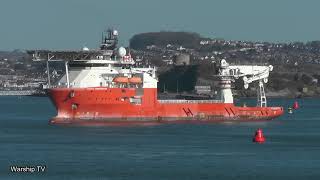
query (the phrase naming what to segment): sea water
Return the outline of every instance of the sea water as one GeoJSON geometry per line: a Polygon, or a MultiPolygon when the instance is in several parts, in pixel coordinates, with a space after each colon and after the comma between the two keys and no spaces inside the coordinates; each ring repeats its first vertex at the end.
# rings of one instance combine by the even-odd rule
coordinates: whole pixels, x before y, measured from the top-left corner
{"type": "MultiPolygon", "coordinates": [[[[24,97],[18,96],[8,97],[2,96],[0,102],[0,179],[109,179],[113,180],[128,179],[148,180],[161,179],[175,179],[179,180],[198,179],[267,179],[320,179],[320,106],[319,99],[312,98],[298,99],[300,109],[269,122],[248,123],[192,124],[166,125],[138,127],[70,127],[48,125],[48,120],[56,114],[53,104],[45,97],[24,97]],[[256,128],[262,128],[266,139],[265,144],[254,144],[252,140],[256,128]]],[[[294,99],[269,99],[269,105],[280,105],[286,108],[293,105],[294,99]]],[[[253,104],[253,100],[242,99],[240,103],[253,104]]]]}

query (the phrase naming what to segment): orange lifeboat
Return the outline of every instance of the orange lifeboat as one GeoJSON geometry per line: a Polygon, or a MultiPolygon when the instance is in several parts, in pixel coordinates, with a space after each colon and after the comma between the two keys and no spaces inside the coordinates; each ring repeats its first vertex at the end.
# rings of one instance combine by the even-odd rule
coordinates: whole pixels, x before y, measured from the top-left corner
{"type": "Polygon", "coordinates": [[[136,77],[134,76],[130,78],[129,79],[129,83],[136,84],[141,84],[142,83],[142,79],[140,77],[136,77]]]}
{"type": "Polygon", "coordinates": [[[128,83],[129,81],[127,77],[115,77],[113,80],[113,82],[118,83],[128,83]]]}

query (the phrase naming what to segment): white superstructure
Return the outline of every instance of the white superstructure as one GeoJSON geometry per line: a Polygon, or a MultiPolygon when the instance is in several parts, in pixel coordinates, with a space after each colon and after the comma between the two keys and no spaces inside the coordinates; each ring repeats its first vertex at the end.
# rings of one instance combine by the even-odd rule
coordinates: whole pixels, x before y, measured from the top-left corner
{"type": "Polygon", "coordinates": [[[85,46],[81,51],[51,51],[41,50],[32,52],[33,58],[36,62],[43,59],[47,60],[48,87],[77,88],[104,87],[109,88],[138,86],[142,88],[157,88],[157,84],[156,69],[151,67],[143,68],[134,68],[135,62],[131,56],[130,51],[128,51],[123,47],[117,48],[118,36],[118,30],[109,29],[102,37],[102,41],[99,50],[91,50],[85,46]],[[65,75],[55,85],[51,85],[49,71],[49,61],[64,61],[65,65],[65,75]],[[130,80],[134,80],[135,82],[129,82],[130,80]],[[124,81],[126,78],[128,82],[124,81]]]}
{"type": "MultiPolygon", "coordinates": [[[[81,67],[77,67],[80,63],[76,61],[68,63],[68,72],[62,77],[58,83],[58,86],[66,87],[67,86],[74,88],[102,87],[109,87],[111,88],[116,87],[120,87],[120,83],[113,81],[118,77],[124,77],[128,78],[137,77],[141,78],[142,82],[141,84],[143,88],[157,88],[157,83],[156,72],[155,68],[147,67],[149,68],[141,68],[127,67],[119,61],[97,60],[90,60],[82,63],[81,61],[81,67]]],[[[125,87],[129,84],[121,83],[121,87],[125,87]]]]}

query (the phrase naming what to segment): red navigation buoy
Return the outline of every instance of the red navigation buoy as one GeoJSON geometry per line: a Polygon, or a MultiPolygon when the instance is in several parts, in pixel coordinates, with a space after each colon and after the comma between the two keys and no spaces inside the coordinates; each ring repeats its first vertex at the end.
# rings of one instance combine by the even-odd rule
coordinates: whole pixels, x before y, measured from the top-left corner
{"type": "Polygon", "coordinates": [[[299,105],[297,101],[295,101],[293,105],[293,109],[298,109],[299,107],[299,105]]]}
{"type": "Polygon", "coordinates": [[[262,129],[259,128],[255,133],[255,137],[253,138],[253,142],[260,143],[264,143],[265,142],[265,138],[263,134],[262,129]]]}

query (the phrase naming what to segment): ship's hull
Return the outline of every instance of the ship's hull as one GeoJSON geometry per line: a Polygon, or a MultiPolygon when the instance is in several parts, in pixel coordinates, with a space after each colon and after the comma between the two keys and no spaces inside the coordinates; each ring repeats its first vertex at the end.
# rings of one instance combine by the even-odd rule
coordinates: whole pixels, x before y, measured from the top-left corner
{"type": "Polygon", "coordinates": [[[76,89],[66,88],[49,89],[49,95],[57,110],[57,116],[50,121],[53,124],[72,124],[95,125],[150,125],[166,123],[199,123],[222,122],[264,121],[273,119],[283,114],[283,107],[238,107],[231,103],[224,103],[217,101],[182,101],[177,100],[165,101],[157,100],[157,89],[153,88],[144,88],[142,92],[138,93],[138,90],[134,88],[80,88],[76,89]],[[139,102],[132,102],[129,98],[140,98],[139,102]]]}

